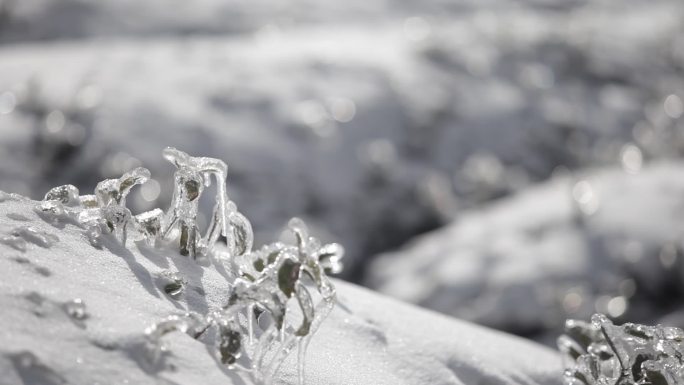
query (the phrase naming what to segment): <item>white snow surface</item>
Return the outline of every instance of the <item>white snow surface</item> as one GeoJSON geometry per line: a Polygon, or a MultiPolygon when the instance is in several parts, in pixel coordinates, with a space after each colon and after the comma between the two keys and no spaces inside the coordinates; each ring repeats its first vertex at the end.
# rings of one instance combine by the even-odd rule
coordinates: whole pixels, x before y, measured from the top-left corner
{"type": "MultiPolygon", "coordinates": [[[[0,242],[0,371],[1,385],[114,384],[245,384],[244,380],[219,366],[203,343],[181,333],[166,336],[171,355],[167,359],[174,369],[154,373],[146,371],[139,343],[147,326],[169,315],[189,310],[201,313],[222,305],[229,285],[225,270],[202,266],[169,250],[151,249],[130,241],[127,249],[112,238],[104,238],[102,250],[91,246],[81,228],[69,223],[45,221],[34,210],[38,202],[0,192],[0,237],[9,234],[18,227],[27,226],[58,240],[42,243],[29,236],[25,252],[0,242]],[[189,282],[185,293],[178,301],[167,297],[157,285],[156,278],[164,268],[178,271],[189,282]],[[67,316],[62,304],[77,298],[86,303],[87,319],[78,322],[67,316]]],[[[469,384],[558,384],[561,376],[560,359],[555,352],[529,341],[444,316],[384,297],[368,290],[336,280],[339,300],[335,309],[312,340],[307,357],[306,384],[469,384]]],[[[281,370],[279,384],[293,384],[297,382],[294,358],[290,357],[281,370]]]]}
{"type": "MultiPolygon", "coordinates": [[[[673,298],[683,275],[680,251],[684,232],[684,164],[680,162],[657,162],[646,167],[634,176],[619,169],[597,169],[559,177],[515,195],[463,214],[447,227],[419,237],[400,251],[382,254],[373,262],[365,284],[388,295],[451,315],[493,327],[546,339],[547,344],[554,341],[566,318],[587,319],[594,312],[604,312],[618,318],[654,323],[664,314],[652,298],[673,298]],[[583,202],[590,215],[582,214],[576,197],[583,202]]],[[[666,319],[669,325],[681,326],[682,318],[673,316],[666,319]]]]}

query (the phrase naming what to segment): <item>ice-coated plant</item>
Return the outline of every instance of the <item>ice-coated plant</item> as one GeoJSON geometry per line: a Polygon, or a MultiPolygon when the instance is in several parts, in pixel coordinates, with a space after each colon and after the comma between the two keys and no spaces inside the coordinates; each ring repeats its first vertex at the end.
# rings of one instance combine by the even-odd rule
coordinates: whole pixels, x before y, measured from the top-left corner
{"type": "MultiPolygon", "coordinates": [[[[66,217],[84,227],[93,244],[98,245],[103,234],[112,234],[125,245],[128,231],[135,228],[135,237],[151,246],[178,245],[179,253],[192,258],[213,255],[223,263],[232,266],[233,278],[226,291],[225,303],[220,308],[211,310],[206,314],[189,313],[169,316],[145,329],[145,347],[147,359],[153,368],[164,359],[165,348],[163,336],[176,331],[183,332],[213,347],[216,360],[221,364],[247,375],[258,384],[271,384],[283,362],[296,347],[298,354],[299,383],[304,385],[304,360],[309,341],[321,323],[333,309],[337,294],[328,274],[341,272],[344,249],[336,243],[324,244],[310,235],[304,222],[296,218],[289,222],[288,229],[296,241],[292,244],[277,241],[252,251],[253,234],[250,222],[241,214],[226,192],[227,165],[219,159],[191,156],[174,148],[165,148],[163,156],[176,166],[172,204],[166,212],[156,209],[133,216],[126,206],[126,198],[132,187],[146,182],[150,177],[149,171],[141,167],[128,172],[118,179],[107,179],[98,184],[93,195],[79,195],[79,190],[73,185],[59,186],[49,190],[37,211],[55,219],[66,217]],[[216,182],[216,197],[209,226],[203,236],[197,223],[200,197],[214,177],[216,182]],[[227,252],[215,253],[214,247],[222,236],[226,239],[227,252]]],[[[177,272],[163,271],[157,279],[170,299],[178,300],[182,295],[187,281],[177,272]]]]}
{"type": "Polygon", "coordinates": [[[342,268],[340,261],[343,255],[343,248],[335,243],[323,245],[316,238],[309,236],[306,226],[300,219],[296,218],[289,222],[289,230],[296,236],[295,246],[279,242],[265,246],[259,250],[236,259],[240,275],[233,285],[227,304],[218,312],[213,315],[212,321],[222,329],[222,344],[218,347],[222,362],[235,365],[241,354],[246,353],[250,356],[251,364],[248,368],[259,382],[270,383],[287,355],[297,346],[299,351],[299,369],[300,383],[304,382],[303,375],[304,358],[309,340],[334,306],[336,296],[334,287],[326,273],[338,273],[342,268]],[[317,303],[307,285],[307,281],[312,284],[321,300],[317,303]],[[265,328],[257,321],[266,315],[272,323],[265,328]],[[246,315],[246,327],[237,321],[240,314],[246,315]],[[289,317],[291,312],[297,312],[297,317],[289,317]],[[242,339],[246,339],[247,345],[243,344],[242,339]]]}
{"type": "Polygon", "coordinates": [[[64,185],[53,188],[47,192],[39,209],[42,213],[47,213],[57,217],[64,216],[69,217],[85,227],[91,243],[97,244],[102,233],[114,233],[125,246],[127,238],[128,227],[132,220],[132,214],[126,206],[126,198],[133,186],[147,182],[150,177],[150,171],[144,168],[139,167],[126,173],[117,179],[107,179],[97,184],[93,195],[79,195],[79,191],[74,185],[64,185]]]}
{"type": "Polygon", "coordinates": [[[222,234],[226,239],[231,255],[245,254],[251,250],[253,236],[250,222],[238,212],[235,204],[229,200],[225,187],[227,175],[227,165],[222,160],[205,157],[193,157],[175,148],[167,147],[163,153],[164,158],[175,165],[177,169],[174,175],[174,189],[171,207],[164,217],[165,224],[161,233],[162,238],[172,237],[172,230],[178,229],[180,233],[180,253],[194,258],[199,254],[206,254],[222,234]],[[217,188],[216,200],[207,234],[201,238],[197,220],[199,201],[205,187],[210,185],[212,175],[216,178],[217,188]]]}
{"type": "Polygon", "coordinates": [[[563,356],[565,368],[564,381],[565,385],[684,385],[684,330],[677,328],[658,325],[650,326],[628,323],[619,326],[613,324],[605,315],[597,314],[592,317],[591,323],[569,319],[565,326],[565,334],[558,339],[558,346],[563,356]]]}
{"type": "Polygon", "coordinates": [[[147,329],[146,334],[151,358],[155,360],[160,358],[165,347],[160,339],[171,331],[181,331],[200,339],[211,334],[215,339],[206,342],[213,345],[217,360],[227,367],[249,375],[254,382],[261,384],[271,384],[283,362],[296,347],[298,351],[299,384],[304,384],[304,365],[307,346],[311,338],[321,323],[334,307],[336,296],[335,289],[327,274],[341,271],[342,246],[334,243],[323,245],[315,238],[310,236],[303,222],[295,218],[289,222],[289,229],[296,237],[295,245],[278,242],[267,245],[255,251],[232,257],[239,274],[230,288],[225,305],[200,318],[196,314],[172,315],[147,329]],[[316,295],[309,288],[314,288],[316,295]]]}

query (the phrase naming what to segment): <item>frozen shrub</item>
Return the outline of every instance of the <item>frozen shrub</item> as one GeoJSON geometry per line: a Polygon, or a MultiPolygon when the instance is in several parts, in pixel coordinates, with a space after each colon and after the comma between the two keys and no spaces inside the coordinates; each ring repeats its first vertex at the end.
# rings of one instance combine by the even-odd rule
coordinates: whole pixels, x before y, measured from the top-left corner
{"type": "MultiPolygon", "coordinates": [[[[206,326],[195,338],[201,338],[207,331],[213,329],[215,338],[212,342],[218,361],[232,369],[248,374],[256,383],[271,384],[282,362],[297,347],[300,385],[304,383],[304,363],[307,345],[320,324],[332,310],[336,298],[334,286],[328,278],[327,273],[340,271],[343,248],[337,244],[322,245],[316,238],[310,237],[302,221],[295,218],[289,222],[289,229],[296,237],[296,245],[275,242],[250,253],[234,257],[233,261],[238,268],[240,277],[233,282],[225,305],[220,309],[209,312],[201,323],[206,326]],[[307,285],[307,281],[312,284],[321,300],[316,304],[314,296],[307,285]],[[298,314],[290,315],[294,310],[298,314]]],[[[164,346],[159,340],[165,333],[158,333],[161,329],[168,330],[169,319],[161,321],[161,325],[149,327],[147,335],[152,348],[159,349],[164,346]]],[[[175,316],[172,320],[174,330],[186,331],[188,325],[197,325],[197,318],[175,316]]],[[[161,355],[160,351],[153,351],[149,356],[155,359],[161,355]]]]}
{"type": "Polygon", "coordinates": [[[629,323],[620,326],[614,325],[605,315],[597,314],[592,317],[591,323],[573,320],[567,320],[565,328],[565,334],[559,338],[558,344],[565,362],[564,384],[571,385],[684,385],[684,331],[678,328],[661,326],[648,326],[629,323]]]}
{"type": "MultiPolygon", "coordinates": [[[[167,148],[162,155],[176,166],[173,202],[167,212],[156,209],[134,216],[126,206],[126,197],[133,186],[144,183],[150,178],[149,170],[140,167],[126,173],[118,179],[108,179],[98,183],[93,195],[80,196],[77,188],[71,185],[55,187],[48,192],[37,211],[58,218],[67,217],[84,227],[95,246],[103,233],[113,233],[125,245],[129,226],[135,228],[138,240],[144,240],[151,246],[158,246],[161,239],[178,244],[180,254],[194,258],[214,253],[214,246],[223,235],[226,240],[229,255],[220,257],[232,264],[234,275],[226,292],[225,304],[204,314],[189,313],[170,316],[145,329],[145,347],[148,363],[157,368],[164,355],[163,336],[174,331],[184,332],[213,346],[218,362],[250,376],[253,382],[271,384],[282,362],[297,348],[300,385],[304,383],[304,360],[309,340],[335,305],[336,291],[327,274],[341,272],[344,249],[336,243],[323,245],[318,239],[310,236],[304,222],[296,218],[289,221],[289,230],[296,240],[294,244],[276,242],[252,251],[253,234],[250,222],[237,210],[237,206],[229,199],[225,188],[227,165],[219,159],[192,156],[173,148],[167,148]],[[207,233],[202,235],[197,224],[199,199],[205,187],[211,185],[213,175],[217,181],[217,195],[207,233]]],[[[187,282],[178,272],[164,271],[157,278],[166,295],[175,300],[181,299],[187,282]]]]}

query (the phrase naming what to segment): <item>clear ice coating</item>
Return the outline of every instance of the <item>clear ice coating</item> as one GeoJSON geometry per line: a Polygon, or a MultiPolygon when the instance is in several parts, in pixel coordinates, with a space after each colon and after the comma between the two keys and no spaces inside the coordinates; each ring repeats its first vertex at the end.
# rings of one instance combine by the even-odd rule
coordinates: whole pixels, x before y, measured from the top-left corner
{"type": "Polygon", "coordinates": [[[118,179],[108,179],[98,183],[92,195],[79,195],[79,191],[75,186],[69,185],[58,186],[48,191],[38,209],[39,212],[50,216],[54,219],[67,218],[74,220],[86,229],[86,233],[93,244],[98,245],[101,233],[113,233],[126,245],[128,227],[132,220],[132,214],[126,206],[126,198],[132,187],[146,182],[150,176],[149,170],[140,167],[126,173],[118,179]]]}
{"type": "Polygon", "coordinates": [[[44,198],[45,201],[56,201],[64,205],[70,206],[74,206],[80,204],[79,197],[79,190],[74,186],[69,184],[67,185],[58,186],[53,188],[47,192],[44,198]]]}
{"type": "Polygon", "coordinates": [[[67,314],[72,318],[76,320],[83,320],[87,318],[86,306],[83,300],[79,298],[77,298],[63,304],[64,309],[67,314]]]}
{"type": "MultiPolygon", "coordinates": [[[[204,157],[193,157],[170,146],[163,151],[163,157],[176,166],[172,204],[166,212],[156,209],[133,216],[126,206],[126,198],[132,187],[150,179],[149,170],[140,167],[126,173],[118,179],[108,179],[98,183],[93,195],[79,195],[78,189],[71,185],[58,186],[48,192],[36,211],[52,220],[69,219],[84,227],[93,245],[97,246],[103,233],[113,234],[125,245],[128,231],[133,228],[136,240],[143,240],[150,246],[173,243],[178,245],[179,253],[194,259],[211,254],[220,238],[225,237],[230,259],[237,276],[231,284],[223,308],[210,310],[206,315],[191,313],[170,316],[145,329],[145,347],[149,361],[155,365],[162,360],[167,349],[162,340],[163,335],[176,331],[184,332],[195,338],[213,346],[218,362],[248,375],[258,384],[272,384],[284,359],[297,349],[299,383],[304,385],[304,364],[308,342],[335,305],[336,291],[327,274],[341,272],[344,248],[334,243],[324,245],[309,234],[306,226],[299,218],[292,219],[287,226],[296,239],[295,244],[276,242],[253,251],[253,231],[249,221],[229,198],[226,190],[227,166],[222,160],[204,157]],[[216,195],[209,225],[205,234],[201,234],[197,221],[200,198],[205,188],[211,185],[213,178],[216,182],[216,195]]],[[[162,271],[157,278],[160,288],[173,299],[178,300],[184,293],[186,281],[178,272],[162,271]]],[[[85,318],[85,305],[78,299],[65,304],[65,309],[72,319],[78,321],[85,318]]],[[[1,242],[14,245],[13,240],[2,238],[1,242]]]]}
{"type": "MultiPolygon", "coordinates": [[[[130,229],[135,229],[135,240],[144,240],[151,246],[157,245],[159,241],[178,241],[180,254],[194,258],[211,254],[214,246],[221,236],[225,237],[230,255],[237,256],[249,253],[252,249],[253,235],[251,224],[237,209],[236,204],[229,199],[226,189],[227,166],[222,160],[205,157],[193,157],[170,146],[163,151],[163,156],[177,167],[174,177],[174,187],[172,203],[166,212],[156,209],[133,216],[126,206],[126,198],[134,186],[148,182],[151,173],[146,168],[138,167],[115,179],[107,179],[98,183],[93,194],[79,196],[79,190],[73,185],[58,186],[48,191],[37,211],[53,220],[64,218],[74,221],[84,227],[92,244],[98,246],[103,233],[113,234],[125,245],[130,229]],[[213,177],[216,181],[216,195],[210,223],[205,234],[201,234],[197,223],[199,200],[205,188],[211,185],[213,177]]],[[[7,239],[2,241],[9,244],[12,240],[7,239]]]]}
{"type": "Polygon", "coordinates": [[[164,215],[163,211],[157,208],[137,215],[134,218],[136,229],[141,238],[145,240],[150,246],[156,245],[161,235],[162,220],[164,215]]]}
{"type": "Polygon", "coordinates": [[[75,325],[85,328],[85,321],[89,316],[87,311],[85,302],[79,298],[75,298],[62,304],[62,308],[67,315],[72,321],[75,325]]]}
{"type": "Polygon", "coordinates": [[[228,247],[231,255],[245,254],[251,250],[253,235],[251,226],[248,220],[238,212],[235,204],[229,200],[226,190],[227,166],[222,160],[205,157],[193,157],[172,147],[167,147],[163,152],[163,157],[177,167],[174,177],[175,182],[172,203],[164,219],[165,224],[161,233],[162,238],[170,238],[173,230],[177,229],[180,234],[180,253],[194,258],[199,254],[208,254],[215,243],[222,234],[226,238],[228,247]],[[216,178],[217,190],[216,201],[206,235],[202,237],[197,224],[198,208],[201,195],[206,187],[210,186],[212,177],[216,178]]]}
{"type": "Polygon", "coordinates": [[[145,168],[139,167],[126,173],[117,179],[107,179],[98,183],[95,189],[95,197],[99,207],[103,207],[116,206],[125,207],[125,200],[132,187],[136,185],[145,183],[150,177],[150,172],[145,168]]]}
{"type": "MultiPolygon", "coordinates": [[[[299,383],[304,385],[304,364],[308,343],[320,325],[334,307],[336,296],[335,289],[326,272],[341,270],[342,246],[335,244],[322,245],[317,239],[310,236],[303,222],[297,218],[289,222],[289,230],[295,235],[296,244],[292,245],[278,242],[267,245],[255,251],[232,257],[239,271],[239,276],[232,285],[225,306],[206,315],[202,321],[177,316],[171,319],[173,327],[169,327],[169,318],[147,330],[153,331],[173,329],[183,331],[191,325],[203,325],[203,329],[195,338],[199,338],[208,330],[214,330],[215,339],[213,343],[217,360],[228,367],[249,375],[254,382],[261,384],[272,384],[280,366],[293,350],[298,350],[299,383]],[[310,288],[316,290],[319,299],[317,304],[310,288]]],[[[164,349],[163,343],[157,342],[149,346],[156,349],[164,349]]],[[[150,357],[160,357],[161,351],[151,352],[150,357]]],[[[166,333],[156,333],[153,338],[157,340],[166,333]]]]}
{"type": "Polygon", "coordinates": [[[658,325],[650,326],[628,323],[619,326],[615,325],[603,314],[595,314],[590,323],[574,320],[567,320],[565,327],[565,334],[559,338],[558,345],[563,357],[565,368],[564,381],[565,385],[684,385],[684,333],[682,329],[658,325]]]}
{"type": "Polygon", "coordinates": [[[167,348],[163,342],[162,337],[167,334],[178,331],[189,335],[196,339],[206,329],[203,318],[195,313],[186,313],[182,315],[171,315],[160,321],[145,329],[144,333],[145,339],[145,347],[147,358],[152,365],[158,365],[167,351],[167,348]]]}
{"type": "Polygon", "coordinates": [[[183,294],[185,287],[187,283],[183,277],[177,272],[172,271],[168,270],[163,270],[159,275],[157,279],[161,287],[165,293],[169,296],[174,299],[179,299],[183,294]]]}

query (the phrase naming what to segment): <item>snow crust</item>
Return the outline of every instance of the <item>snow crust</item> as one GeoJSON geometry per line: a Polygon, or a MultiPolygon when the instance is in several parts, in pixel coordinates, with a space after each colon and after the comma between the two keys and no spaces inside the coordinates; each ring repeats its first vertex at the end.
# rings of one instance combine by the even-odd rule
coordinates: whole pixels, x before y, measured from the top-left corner
{"type": "MultiPolygon", "coordinates": [[[[165,370],[156,372],[147,365],[141,346],[144,328],[171,314],[192,311],[203,313],[224,303],[227,291],[229,272],[213,266],[203,267],[171,250],[150,248],[130,241],[127,249],[109,235],[102,236],[102,250],[91,246],[83,229],[50,217],[40,217],[34,209],[40,203],[15,195],[0,193],[0,234],[5,241],[19,227],[29,227],[50,241],[46,243],[34,236],[18,235],[26,241],[24,252],[12,242],[0,242],[0,308],[0,385],[56,384],[247,384],[246,380],[221,367],[204,344],[182,333],[167,335],[169,353],[165,370]],[[187,280],[186,291],[176,300],[163,292],[164,270],[176,271],[187,280]]],[[[308,352],[306,375],[309,384],[558,384],[561,377],[560,358],[555,352],[529,341],[453,319],[378,295],[362,288],[336,280],[339,303],[313,339],[308,352]]],[[[290,356],[283,367],[279,383],[294,384],[297,380],[295,358],[290,356]]]]}

